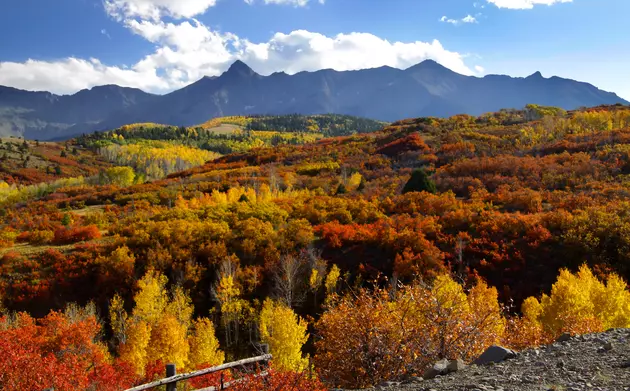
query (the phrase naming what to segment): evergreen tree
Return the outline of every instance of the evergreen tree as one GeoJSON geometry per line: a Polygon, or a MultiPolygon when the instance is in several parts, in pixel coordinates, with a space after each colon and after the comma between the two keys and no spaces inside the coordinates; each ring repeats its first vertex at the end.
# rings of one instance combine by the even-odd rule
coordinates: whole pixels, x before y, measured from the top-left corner
{"type": "Polygon", "coordinates": [[[71,224],[72,224],[72,218],[69,213],[65,213],[61,221],[61,223],[62,225],[67,227],[68,226],[71,224]]]}
{"type": "Polygon", "coordinates": [[[346,194],[347,192],[347,190],[343,183],[340,183],[336,191],[336,194],[346,194]]]}
{"type": "Polygon", "coordinates": [[[357,188],[357,191],[361,191],[360,192],[364,190],[366,186],[366,182],[364,177],[361,177],[361,180],[357,188]]]}
{"type": "Polygon", "coordinates": [[[410,192],[418,192],[425,191],[431,193],[436,193],[437,191],[435,184],[430,178],[424,169],[417,169],[412,172],[411,177],[404,187],[402,193],[404,194],[410,192]]]}

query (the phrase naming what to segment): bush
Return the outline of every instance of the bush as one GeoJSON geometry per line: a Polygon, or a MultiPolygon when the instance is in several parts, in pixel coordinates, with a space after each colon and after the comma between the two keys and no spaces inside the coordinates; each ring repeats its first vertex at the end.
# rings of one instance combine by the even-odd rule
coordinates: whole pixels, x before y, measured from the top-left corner
{"type": "Polygon", "coordinates": [[[55,236],[53,231],[49,230],[35,230],[37,231],[33,231],[31,235],[30,242],[34,244],[47,244],[53,241],[55,236]]]}
{"type": "Polygon", "coordinates": [[[100,238],[101,234],[98,228],[94,225],[84,226],[86,227],[61,228],[57,229],[54,234],[54,238],[53,242],[56,244],[68,244],[100,238]]]}
{"type": "Polygon", "coordinates": [[[316,330],[321,339],[316,342],[315,366],[319,376],[331,386],[347,388],[364,388],[376,385],[385,380],[396,380],[408,375],[422,372],[436,361],[443,358],[469,360],[482,353],[485,348],[501,340],[505,326],[497,299],[497,291],[481,281],[466,294],[461,286],[447,275],[439,275],[430,289],[422,285],[404,286],[394,292],[381,289],[374,291],[363,290],[339,299],[332,299],[327,310],[315,325],[316,330]]]}

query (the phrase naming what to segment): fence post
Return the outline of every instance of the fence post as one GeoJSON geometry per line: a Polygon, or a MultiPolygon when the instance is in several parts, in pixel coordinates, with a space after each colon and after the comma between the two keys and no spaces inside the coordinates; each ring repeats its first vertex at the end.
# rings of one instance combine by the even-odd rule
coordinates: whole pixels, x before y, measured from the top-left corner
{"type": "Polygon", "coordinates": [[[312,370],[313,369],[312,360],[309,354],[308,361],[309,379],[311,380],[313,379],[313,375],[312,370]]]}
{"type": "MultiPolygon", "coordinates": [[[[166,378],[171,377],[176,375],[176,365],[171,363],[166,365],[166,378]]],[[[166,391],[176,391],[177,389],[177,385],[175,381],[174,383],[170,383],[166,385],[166,391]]]]}

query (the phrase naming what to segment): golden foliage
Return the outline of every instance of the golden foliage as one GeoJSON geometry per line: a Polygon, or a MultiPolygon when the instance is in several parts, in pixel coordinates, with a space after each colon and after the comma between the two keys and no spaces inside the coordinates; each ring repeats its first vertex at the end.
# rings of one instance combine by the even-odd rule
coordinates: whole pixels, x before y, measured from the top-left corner
{"type": "Polygon", "coordinates": [[[201,318],[193,321],[193,330],[192,334],[189,338],[190,352],[189,360],[191,367],[198,367],[203,366],[205,367],[219,365],[223,363],[225,359],[225,354],[219,348],[219,343],[216,337],[213,322],[206,318],[201,318]]]}
{"type": "Polygon", "coordinates": [[[164,275],[152,269],[147,272],[143,278],[138,281],[138,286],[139,290],[134,297],[135,305],[134,309],[132,313],[134,319],[146,322],[150,324],[156,324],[159,320],[164,312],[168,303],[168,298],[166,288],[167,279],[164,275]]]}
{"type": "Polygon", "coordinates": [[[283,371],[292,371],[299,372],[305,370],[308,363],[308,360],[302,356],[301,348],[308,339],[307,328],[306,322],[298,316],[287,306],[283,303],[267,298],[264,302],[261,310],[259,327],[262,342],[269,344],[270,352],[273,356],[273,364],[276,369],[283,371]]]}
{"type": "Polygon", "coordinates": [[[497,342],[502,338],[506,322],[501,314],[496,291],[481,281],[466,294],[463,288],[447,275],[439,275],[431,288],[420,285],[406,286],[390,291],[380,289],[373,292],[365,290],[337,299],[315,324],[321,339],[316,344],[315,365],[322,377],[341,387],[369,387],[385,379],[393,379],[409,374],[418,374],[439,358],[460,358],[468,360],[478,355],[489,345],[497,342]]]}
{"type": "Polygon", "coordinates": [[[553,286],[550,295],[543,294],[540,302],[534,298],[529,298],[524,302],[522,310],[524,318],[534,324],[540,325],[542,331],[548,333],[554,337],[564,332],[568,332],[573,334],[602,331],[609,328],[630,327],[630,293],[625,282],[615,274],[609,275],[605,283],[599,280],[586,265],[583,265],[575,275],[566,269],[561,270],[556,282],[553,286]]]}
{"type": "Polygon", "coordinates": [[[132,365],[138,374],[143,374],[149,359],[148,354],[148,349],[151,338],[151,327],[146,321],[138,321],[134,322],[130,322],[127,326],[127,337],[126,342],[120,345],[119,350],[119,355],[122,360],[132,365]]]}

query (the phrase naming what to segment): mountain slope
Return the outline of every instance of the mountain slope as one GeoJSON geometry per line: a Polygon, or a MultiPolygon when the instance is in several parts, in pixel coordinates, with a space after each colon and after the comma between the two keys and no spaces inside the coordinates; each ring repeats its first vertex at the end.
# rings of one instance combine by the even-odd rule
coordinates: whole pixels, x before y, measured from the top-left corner
{"type": "Polygon", "coordinates": [[[0,136],[25,136],[26,138],[46,140],[65,137],[69,134],[76,134],[91,126],[122,113],[125,109],[142,104],[149,104],[159,97],[134,88],[129,88],[112,85],[105,85],[79,91],[75,94],[59,96],[48,92],[31,92],[0,86],[0,136]]]}
{"type": "Polygon", "coordinates": [[[0,91],[0,135],[23,134],[31,138],[51,139],[87,132],[111,129],[130,123],[149,122],[188,126],[201,123],[213,117],[258,114],[311,114],[338,113],[389,121],[405,118],[426,116],[445,117],[463,113],[476,115],[505,108],[521,108],[530,103],[557,106],[567,109],[605,104],[629,103],[613,93],[603,91],[589,84],[557,77],[545,78],[538,72],[526,78],[517,78],[501,75],[491,75],[481,78],[458,74],[429,59],[405,70],[388,67],[342,72],[327,69],[314,72],[301,72],[294,75],[283,73],[261,76],[241,61],[236,62],[220,77],[205,77],[186,87],[162,96],[150,95],[139,90],[112,86],[97,87],[69,96],[58,96],[50,93],[22,91],[3,87],[0,91]]]}

